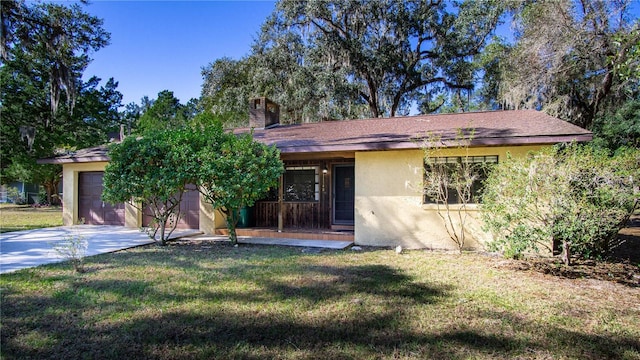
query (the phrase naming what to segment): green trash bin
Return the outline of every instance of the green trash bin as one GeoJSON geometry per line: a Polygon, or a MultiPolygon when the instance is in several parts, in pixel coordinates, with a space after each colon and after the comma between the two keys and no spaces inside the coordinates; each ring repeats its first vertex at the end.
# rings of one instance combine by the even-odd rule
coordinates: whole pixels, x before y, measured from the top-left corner
{"type": "Polygon", "coordinates": [[[246,207],[246,206],[240,209],[240,211],[239,218],[237,226],[239,228],[245,228],[252,227],[253,225],[253,207],[246,207]]]}

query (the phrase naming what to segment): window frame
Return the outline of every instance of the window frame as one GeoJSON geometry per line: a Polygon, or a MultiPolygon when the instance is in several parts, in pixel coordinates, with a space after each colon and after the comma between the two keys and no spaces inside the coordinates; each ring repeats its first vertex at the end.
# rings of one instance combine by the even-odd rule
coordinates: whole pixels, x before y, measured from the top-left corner
{"type": "MultiPolygon", "coordinates": [[[[474,156],[445,156],[429,157],[430,161],[441,164],[458,164],[464,161],[468,163],[479,164],[484,164],[479,167],[481,171],[479,178],[472,184],[472,195],[470,201],[465,205],[477,206],[479,203],[478,198],[484,186],[482,185],[487,178],[487,164],[497,164],[499,161],[499,155],[478,155],[474,156]]],[[[422,206],[431,206],[440,205],[442,204],[430,198],[423,190],[422,201],[422,206]]],[[[455,201],[455,203],[450,195],[446,205],[453,206],[463,205],[459,201],[457,193],[454,188],[449,188],[450,193],[453,192],[455,201]]],[[[423,185],[426,180],[426,175],[429,170],[429,166],[426,160],[424,161],[423,168],[423,185]]]]}
{"type": "Polygon", "coordinates": [[[283,176],[283,202],[320,202],[320,175],[319,166],[292,166],[290,167],[286,167],[283,176]],[[287,173],[297,172],[295,171],[313,171],[314,173],[313,193],[314,193],[313,199],[292,199],[287,197],[288,192],[286,190],[289,184],[287,182],[287,173]]]}

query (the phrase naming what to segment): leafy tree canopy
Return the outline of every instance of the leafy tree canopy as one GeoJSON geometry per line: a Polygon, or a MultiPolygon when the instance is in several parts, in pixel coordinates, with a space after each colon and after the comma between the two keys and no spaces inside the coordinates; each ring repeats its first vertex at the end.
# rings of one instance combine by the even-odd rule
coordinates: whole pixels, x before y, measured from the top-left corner
{"type": "Polygon", "coordinates": [[[192,99],[185,105],[181,104],[179,99],[175,97],[173,92],[168,90],[164,90],[158,93],[158,97],[154,100],[150,100],[146,97],[142,99],[142,105],[141,109],[134,104],[130,104],[127,111],[130,111],[130,116],[135,117],[135,112],[142,113],[138,118],[137,131],[140,133],[165,129],[175,129],[185,126],[197,114],[201,111],[197,99],[192,99]]]}
{"type": "Polygon", "coordinates": [[[15,60],[19,53],[25,54],[46,65],[47,75],[47,85],[50,97],[49,102],[53,113],[57,111],[62,93],[66,94],[66,100],[69,110],[73,110],[78,89],[77,85],[90,61],[89,54],[109,44],[110,34],[102,28],[103,20],[85,13],[79,4],[67,5],[52,3],[29,2],[22,0],[4,0],[0,9],[1,20],[0,43],[0,54],[3,62],[15,60]]]}
{"type": "Polygon", "coordinates": [[[515,12],[516,44],[502,46],[502,52],[497,51],[493,54],[502,64],[499,71],[492,71],[494,81],[489,81],[489,89],[507,108],[527,108],[540,109],[585,128],[591,129],[597,117],[637,97],[640,90],[638,86],[638,75],[640,71],[640,20],[631,16],[631,1],[589,0],[585,1],[569,0],[526,2],[515,12]]]}
{"type": "Polygon", "coordinates": [[[117,127],[119,116],[117,111],[122,97],[117,90],[117,83],[112,79],[99,88],[99,79],[92,78],[86,82],[81,80],[83,72],[90,61],[90,53],[108,44],[109,35],[102,27],[102,21],[83,12],[80,6],[7,0],[0,7],[2,29],[0,41],[1,58],[0,75],[0,110],[2,114],[0,144],[0,156],[2,160],[0,171],[2,183],[13,180],[36,182],[45,185],[50,202],[61,177],[60,165],[36,165],[36,159],[52,156],[60,149],[92,146],[106,141],[108,132],[117,127]]]}
{"type": "MultiPolygon", "coordinates": [[[[244,206],[251,206],[271,188],[277,185],[278,178],[284,170],[278,151],[274,146],[270,147],[254,141],[251,134],[238,135],[224,131],[221,122],[210,113],[197,114],[189,125],[176,129],[147,130],[141,137],[128,136],[122,143],[112,145],[109,154],[112,160],[105,169],[103,199],[113,203],[128,202],[142,210],[142,204],[150,206],[160,233],[160,241],[163,245],[171,232],[164,229],[171,226],[171,219],[179,215],[179,203],[187,184],[195,184],[205,200],[225,214],[231,240],[235,243],[236,239],[235,229],[238,219],[238,211],[244,206]]],[[[157,230],[152,231],[155,238],[157,230]]]]}
{"type": "Polygon", "coordinates": [[[606,150],[572,144],[566,147],[548,148],[521,158],[508,158],[498,163],[485,183],[481,214],[487,229],[494,235],[494,241],[488,245],[491,249],[502,251],[507,257],[518,257],[541,248],[551,249],[552,244],[563,249],[563,259],[568,266],[573,255],[585,258],[599,258],[608,255],[615,246],[618,232],[626,224],[629,217],[638,207],[638,189],[640,173],[640,151],[635,148],[617,152],[613,158],[606,150]]]}
{"type": "MultiPolygon", "coordinates": [[[[226,133],[218,137],[212,136],[197,153],[194,158],[198,158],[197,175],[197,182],[204,198],[216,208],[225,214],[230,239],[234,245],[237,241],[236,230],[240,209],[245,206],[252,206],[266,194],[270,188],[277,186],[278,180],[284,170],[279,151],[275,146],[267,146],[253,140],[252,134],[236,135],[232,133],[226,133]]],[[[198,132],[195,136],[202,136],[198,132]]],[[[222,129],[221,125],[218,129],[222,129]]]]}
{"type": "Polygon", "coordinates": [[[122,142],[111,145],[109,152],[111,160],[105,169],[104,178],[104,187],[102,198],[111,203],[118,203],[127,202],[142,211],[146,205],[150,210],[154,225],[149,233],[152,238],[164,245],[177,224],[179,216],[179,207],[181,199],[187,185],[193,182],[192,174],[189,170],[191,159],[187,158],[191,153],[183,148],[189,143],[185,141],[189,135],[188,130],[173,130],[148,130],[142,137],[128,136],[122,142]]]}
{"type": "MultiPolygon", "coordinates": [[[[451,89],[472,89],[474,76],[477,69],[473,61],[486,44],[488,37],[494,30],[504,9],[501,1],[468,1],[452,3],[443,1],[393,1],[389,0],[363,1],[339,1],[279,2],[274,13],[267,19],[249,57],[239,61],[219,60],[204,70],[203,96],[219,106],[221,99],[255,96],[268,96],[281,105],[284,120],[295,122],[362,117],[379,117],[406,114],[412,106],[417,106],[427,113],[436,110],[430,102],[436,95],[451,89]]],[[[245,106],[249,98],[233,101],[234,106],[230,110],[237,111],[240,103],[245,106]]]]}

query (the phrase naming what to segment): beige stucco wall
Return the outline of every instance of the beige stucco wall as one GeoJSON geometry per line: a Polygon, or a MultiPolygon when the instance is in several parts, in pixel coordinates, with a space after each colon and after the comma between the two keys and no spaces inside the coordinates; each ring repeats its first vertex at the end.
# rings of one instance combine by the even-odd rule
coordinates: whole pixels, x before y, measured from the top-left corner
{"type": "Polygon", "coordinates": [[[218,210],[214,209],[212,205],[204,200],[202,194],[200,194],[199,221],[199,227],[202,232],[206,234],[215,234],[216,229],[226,228],[225,219],[223,214],[218,210]]]}
{"type": "MultiPolygon", "coordinates": [[[[456,245],[447,234],[442,220],[438,214],[436,205],[422,205],[423,158],[425,153],[421,150],[357,152],[355,158],[355,243],[359,245],[386,246],[401,246],[408,248],[456,249],[456,245]]],[[[466,248],[482,249],[485,242],[489,239],[489,235],[482,231],[477,208],[468,212],[469,216],[466,226],[468,230],[466,248]]],[[[468,149],[468,156],[498,155],[500,162],[509,152],[514,156],[524,156],[530,151],[540,150],[540,146],[522,146],[518,147],[489,147],[468,149]]],[[[462,156],[466,153],[460,149],[443,149],[438,152],[437,156],[462,156]]]]}

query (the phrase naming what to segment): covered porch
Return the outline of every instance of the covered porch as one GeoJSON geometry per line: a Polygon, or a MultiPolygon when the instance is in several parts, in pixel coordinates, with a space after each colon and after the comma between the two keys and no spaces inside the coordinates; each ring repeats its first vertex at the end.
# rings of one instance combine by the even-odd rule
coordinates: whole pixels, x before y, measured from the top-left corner
{"type": "MultiPolygon", "coordinates": [[[[355,156],[352,152],[329,155],[323,154],[322,158],[315,158],[313,154],[299,154],[295,157],[283,155],[283,161],[285,165],[285,172],[280,178],[278,187],[274,189],[263,199],[250,208],[243,209],[242,218],[237,230],[238,236],[246,236],[266,238],[290,238],[310,240],[354,241],[355,165],[355,156]]],[[[223,234],[227,230],[219,229],[218,233],[223,234]]]]}

